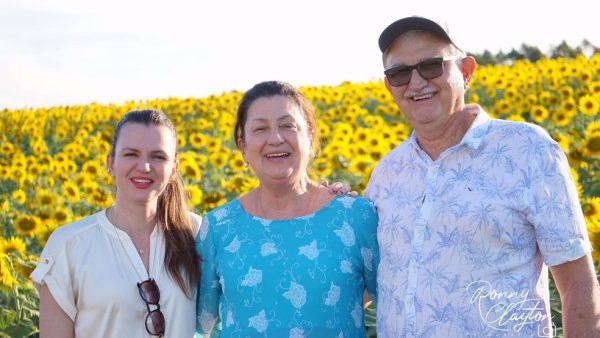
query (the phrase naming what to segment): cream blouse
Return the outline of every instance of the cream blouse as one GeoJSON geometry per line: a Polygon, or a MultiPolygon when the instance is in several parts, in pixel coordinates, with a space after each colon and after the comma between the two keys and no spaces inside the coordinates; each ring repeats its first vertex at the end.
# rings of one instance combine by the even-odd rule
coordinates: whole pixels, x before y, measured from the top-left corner
{"type": "MultiPolygon", "coordinates": [[[[151,232],[148,274],[128,234],[112,225],[104,210],[73,223],[61,227],[54,231],[42,252],[38,265],[30,276],[33,281],[40,284],[45,283],[58,304],[74,323],[75,337],[112,337],[143,338],[152,337],[145,329],[145,320],[147,313],[146,303],[141,299],[136,283],[151,278],[155,279],[160,290],[160,308],[165,317],[166,327],[165,338],[193,337],[195,332],[195,310],[196,294],[190,300],[169,276],[164,266],[165,240],[162,228],[158,226],[151,232]]],[[[199,216],[191,213],[195,236],[202,222],[199,216]]]]}

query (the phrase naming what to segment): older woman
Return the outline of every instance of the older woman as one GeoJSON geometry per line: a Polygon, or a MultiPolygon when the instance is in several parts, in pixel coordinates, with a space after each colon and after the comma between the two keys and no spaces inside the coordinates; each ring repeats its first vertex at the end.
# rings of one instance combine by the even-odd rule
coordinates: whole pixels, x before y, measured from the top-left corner
{"type": "Polygon", "coordinates": [[[334,196],[310,179],[307,170],[310,161],[318,149],[317,130],[312,106],[298,90],[286,83],[271,81],[257,84],[245,94],[239,106],[234,134],[238,148],[260,182],[259,187],[209,213],[197,239],[197,246],[203,260],[197,312],[197,333],[209,335],[218,319],[222,322],[222,337],[364,337],[363,295],[365,287],[374,300],[376,296],[376,271],[379,258],[376,237],[377,215],[372,205],[365,199],[346,196],[334,196]]]}

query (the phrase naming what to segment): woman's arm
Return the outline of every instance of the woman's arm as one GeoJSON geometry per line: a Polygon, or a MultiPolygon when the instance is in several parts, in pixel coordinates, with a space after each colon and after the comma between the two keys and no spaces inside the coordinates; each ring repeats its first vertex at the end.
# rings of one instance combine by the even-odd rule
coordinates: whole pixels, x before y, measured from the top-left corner
{"type": "Polygon", "coordinates": [[[201,276],[198,287],[197,304],[197,316],[196,337],[210,337],[215,325],[219,320],[219,300],[222,292],[217,271],[216,253],[217,249],[214,244],[212,226],[208,220],[208,216],[205,216],[202,221],[201,227],[198,235],[196,239],[196,247],[201,257],[201,276]]]}
{"type": "Polygon", "coordinates": [[[40,297],[40,309],[39,320],[40,338],[74,338],[74,323],[58,304],[50,292],[47,286],[44,284],[42,285],[38,285],[38,289],[40,297]]]}

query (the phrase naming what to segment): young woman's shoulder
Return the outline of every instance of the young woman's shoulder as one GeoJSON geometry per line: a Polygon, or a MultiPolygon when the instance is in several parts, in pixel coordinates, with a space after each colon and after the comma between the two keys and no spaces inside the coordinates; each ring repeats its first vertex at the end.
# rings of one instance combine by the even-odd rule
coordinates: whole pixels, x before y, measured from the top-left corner
{"type": "Polygon", "coordinates": [[[73,238],[77,237],[94,228],[100,225],[103,216],[104,210],[97,213],[87,216],[76,221],[59,227],[55,229],[49,238],[47,242],[57,245],[63,245],[73,238]]]}
{"type": "Polygon", "coordinates": [[[189,212],[191,226],[192,228],[192,233],[194,237],[196,237],[201,227],[202,227],[203,217],[193,212],[189,212]]]}

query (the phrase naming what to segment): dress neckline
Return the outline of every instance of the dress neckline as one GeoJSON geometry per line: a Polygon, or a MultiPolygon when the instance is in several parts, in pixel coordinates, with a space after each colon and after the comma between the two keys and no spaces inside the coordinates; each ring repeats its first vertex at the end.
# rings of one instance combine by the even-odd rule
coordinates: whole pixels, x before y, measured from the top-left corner
{"type": "Polygon", "coordinates": [[[335,196],[323,206],[315,211],[304,215],[282,219],[270,219],[261,217],[253,214],[245,210],[239,198],[236,198],[233,202],[235,207],[240,208],[241,212],[251,218],[263,221],[271,222],[275,222],[282,221],[284,222],[292,220],[297,220],[309,218],[313,217],[318,214],[329,208],[334,202],[341,198],[347,197],[351,198],[355,198],[357,197],[345,196],[335,196]]]}

